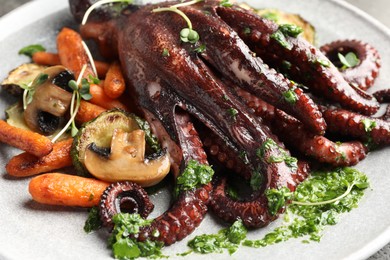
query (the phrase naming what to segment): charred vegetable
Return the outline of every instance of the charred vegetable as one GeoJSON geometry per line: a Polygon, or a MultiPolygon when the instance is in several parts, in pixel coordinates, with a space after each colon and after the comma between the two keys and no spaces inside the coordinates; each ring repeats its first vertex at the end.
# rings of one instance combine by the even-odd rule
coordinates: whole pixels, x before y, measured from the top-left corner
{"type": "Polygon", "coordinates": [[[50,67],[41,72],[27,88],[27,94],[25,94],[24,103],[26,107],[24,113],[24,118],[28,127],[32,130],[47,135],[52,134],[59,126],[61,117],[63,117],[68,110],[71,102],[72,94],[65,89],[62,83],[62,76],[64,73],[71,75],[64,66],[53,66],[55,67],[50,67]]]}

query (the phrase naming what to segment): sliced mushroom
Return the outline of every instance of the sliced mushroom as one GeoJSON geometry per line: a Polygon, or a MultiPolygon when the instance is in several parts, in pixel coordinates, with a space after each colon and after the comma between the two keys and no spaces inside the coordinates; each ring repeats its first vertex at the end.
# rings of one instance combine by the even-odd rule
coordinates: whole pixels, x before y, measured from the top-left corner
{"type": "Polygon", "coordinates": [[[153,186],[162,180],[168,173],[170,169],[170,162],[168,154],[164,151],[159,155],[152,158],[145,158],[145,132],[142,130],[135,130],[129,133],[119,129],[115,129],[111,143],[111,149],[109,154],[104,155],[96,153],[97,149],[93,148],[93,144],[88,146],[85,153],[84,162],[87,169],[92,175],[99,179],[111,182],[122,181],[132,181],[144,187],[153,186]]]}
{"type": "Polygon", "coordinates": [[[48,76],[47,80],[40,84],[37,83],[39,75],[32,84],[35,85],[35,91],[31,103],[28,104],[24,114],[24,118],[28,127],[32,130],[47,135],[53,133],[57,128],[59,124],[59,118],[65,115],[70,105],[72,97],[72,94],[59,86],[55,85],[56,79],[58,75],[62,75],[66,69],[64,66],[53,66],[42,71],[42,74],[47,74],[48,76]]]}

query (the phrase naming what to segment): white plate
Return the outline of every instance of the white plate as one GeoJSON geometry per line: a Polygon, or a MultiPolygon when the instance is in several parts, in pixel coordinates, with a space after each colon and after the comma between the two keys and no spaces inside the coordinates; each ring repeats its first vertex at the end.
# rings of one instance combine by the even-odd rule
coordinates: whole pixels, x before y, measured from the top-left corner
{"type": "MultiPolygon", "coordinates": [[[[7,161],[20,151],[0,144],[0,170],[2,174],[0,180],[0,259],[110,259],[110,252],[106,247],[106,234],[102,232],[86,235],[82,228],[87,215],[84,209],[43,206],[32,202],[27,189],[29,178],[15,180],[6,175],[4,168],[7,161]]],[[[383,149],[372,153],[357,167],[368,175],[371,181],[371,189],[367,191],[358,208],[342,216],[338,225],[327,228],[320,243],[303,244],[297,239],[259,249],[254,249],[243,247],[230,258],[237,259],[364,259],[374,253],[390,241],[390,208],[387,204],[390,200],[390,177],[388,176],[390,149],[383,149]]],[[[277,0],[247,1],[258,7],[275,7],[300,14],[316,26],[318,33],[318,40],[320,44],[333,40],[347,38],[356,38],[371,43],[379,49],[383,62],[380,78],[377,80],[375,88],[390,86],[390,49],[390,33],[385,27],[360,11],[340,1],[328,0],[297,0],[293,1],[277,0]]],[[[0,79],[4,78],[10,70],[28,59],[17,55],[19,49],[32,43],[41,43],[51,51],[55,51],[55,35],[62,26],[75,26],[68,11],[66,0],[40,0],[31,2],[0,19],[0,64],[0,79]]],[[[197,234],[215,232],[222,227],[210,214],[190,238],[197,234]]],[[[165,249],[163,252],[174,257],[176,252],[182,252],[187,249],[185,240],[165,249]]],[[[1,92],[0,110],[2,111],[15,100],[1,92]]],[[[249,238],[260,238],[268,231],[275,227],[275,222],[267,228],[250,233],[249,238]]],[[[156,200],[159,209],[166,207],[168,196],[162,196],[156,200]]],[[[186,257],[190,259],[211,258],[210,254],[205,256],[192,254],[186,257]]],[[[211,256],[215,259],[226,259],[227,254],[218,254],[211,256]]]]}

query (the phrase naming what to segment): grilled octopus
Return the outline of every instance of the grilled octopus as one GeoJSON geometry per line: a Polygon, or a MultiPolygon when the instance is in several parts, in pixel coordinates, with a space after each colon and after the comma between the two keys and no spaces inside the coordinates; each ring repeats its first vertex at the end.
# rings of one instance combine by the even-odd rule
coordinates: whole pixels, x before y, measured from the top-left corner
{"type": "MultiPolygon", "coordinates": [[[[274,215],[269,212],[265,190],[287,187],[292,191],[309,173],[308,164],[295,160],[289,162],[275,158],[293,158],[280,140],[291,146],[289,139],[297,137],[296,143],[302,143],[298,150],[320,161],[336,165],[353,165],[365,157],[367,150],[361,142],[352,142],[341,145],[334,143],[323,136],[327,128],[321,109],[304,90],[308,89],[315,95],[325,96],[331,104],[370,116],[378,110],[379,104],[374,97],[350,85],[339,71],[321,51],[295,35],[284,34],[278,25],[236,5],[224,6],[215,0],[206,0],[187,3],[171,1],[154,5],[128,6],[120,12],[110,6],[103,6],[94,10],[87,23],[80,28],[83,38],[96,40],[103,57],[119,57],[129,88],[129,102],[134,102],[170,155],[174,177],[180,176],[192,159],[207,166],[211,157],[221,164],[221,173],[227,168],[248,180],[257,173],[263,181],[258,184],[253,195],[246,199],[234,200],[225,193],[226,178],[216,181],[213,189],[211,182],[191,190],[181,192],[168,210],[152,222],[151,226],[141,229],[138,239],[142,241],[148,239],[160,241],[168,245],[184,238],[199,225],[210,206],[217,215],[230,222],[240,218],[247,227],[262,227],[274,220],[283,208],[274,215]],[[175,8],[186,15],[199,35],[199,41],[185,42],[180,39],[180,31],[188,26],[186,21],[175,12],[153,12],[158,8],[170,8],[178,4],[175,8]],[[286,61],[292,64],[291,80],[277,71],[278,66],[286,61]],[[282,33],[287,44],[282,45],[274,36],[282,33]],[[303,89],[296,82],[304,84],[308,87],[303,89]]],[[[138,186],[124,182],[122,192],[136,196],[132,202],[144,218],[153,209],[138,186]]],[[[87,8],[93,4],[94,0],[70,0],[71,9],[76,21],[81,21],[87,8]]],[[[115,211],[103,214],[103,220],[108,224],[115,211]]],[[[103,208],[106,204],[112,194],[108,191],[102,201],[103,208]]],[[[113,186],[113,196],[117,196],[119,187],[113,186]]]]}

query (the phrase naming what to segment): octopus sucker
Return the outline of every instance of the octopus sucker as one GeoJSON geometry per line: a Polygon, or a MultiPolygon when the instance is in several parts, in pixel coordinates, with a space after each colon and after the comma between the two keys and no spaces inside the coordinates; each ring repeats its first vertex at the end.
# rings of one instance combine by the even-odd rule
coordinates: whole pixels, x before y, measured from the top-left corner
{"type": "Polygon", "coordinates": [[[379,105],[375,98],[368,94],[363,96],[356,92],[344,78],[343,76],[327,57],[319,50],[300,37],[285,36],[287,47],[282,45],[270,36],[278,31],[278,26],[271,21],[259,17],[249,11],[243,10],[238,7],[230,8],[218,7],[217,12],[239,35],[252,50],[267,63],[280,68],[287,62],[295,65],[290,67],[288,73],[292,80],[303,84],[307,87],[314,93],[339,104],[344,107],[367,115],[372,115],[378,111],[379,105]]]}
{"type": "MultiPolygon", "coordinates": [[[[140,241],[157,240],[169,245],[186,237],[201,223],[209,207],[225,221],[232,222],[240,218],[247,227],[262,227],[274,220],[283,209],[275,214],[270,213],[266,192],[270,189],[288,188],[292,190],[309,175],[309,165],[292,157],[286,147],[295,146],[302,154],[335,166],[353,165],[366,157],[367,149],[361,142],[353,141],[340,144],[323,137],[328,130],[327,124],[346,124],[354,129],[363,127],[354,119],[349,120],[349,114],[334,116],[315,103],[313,98],[294,81],[305,84],[312,92],[351,110],[370,115],[378,110],[379,104],[371,95],[349,84],[335,66],[317,49],[299,37],[286,36],[288,48],[283,47],[271,37],[280,28],[277,24],[259,17],[234,5],[229,8],[222,7],[217,0],[206,0],[198,2],[189,2],[178,7],[191,23],[199,37],[195,42],[183,41],[181,31],[188,26],[188,22],[170,8],[183,1],[172,1],[142,6],[129,6],[120,13],[115,12],[106,7],[93,13],[90,22],[80,28],[82,36],[95,40],[104,56],[119,58],[128,86],[129,97],[150,125],[151,129],[170,156],[171,171],[177,184],[193,160],[209,168],[209,162],[216,162],[219,173],[234,172],[247,181],[256,175],[260,181],[254,182],[253,193],[248,200],[234,200],[226,195],[226,178],[217,179],[215,188],[209,183],[178,193],[168,210],[152,221],[150,226],[142,227],[137,237],[140,241]],[[281,74],[277,69],[284,60],[292,64],[288,75],[281,74]],[[324,119],[323,113],[327,113],[329,122],[324,119]]],[[[74,16],[78,21],[83,12],[95,0],[70,0],[74,16]]]]}
{"type": "Polygon", "coordinates": [[[374,83],[379,73],[379,70],[381,66],[381,60],[378,52],[372,45],[356,40],[338,40],[321,46],[320,50],[338,67],[345,80],[350,84],[356,86],[362,90],[366,90],[371,87],[374,83]],[[351,52],[355,54],[359,62],[357,65],[350,68],[344,68],[339,59],[338,54],[345,55],[351,52]]]}

